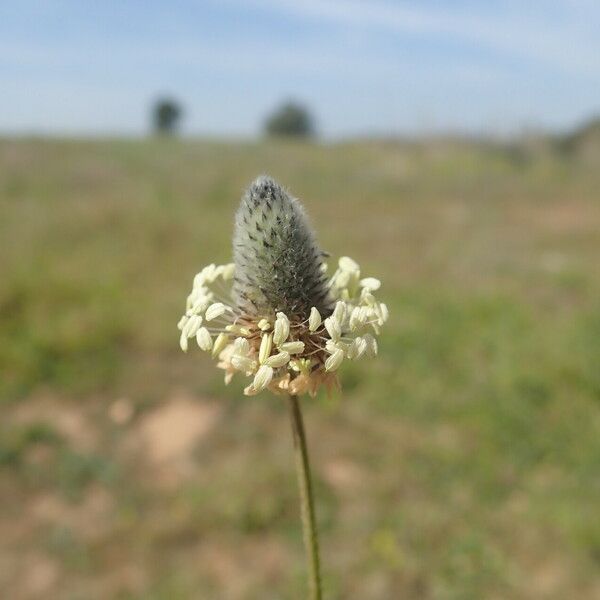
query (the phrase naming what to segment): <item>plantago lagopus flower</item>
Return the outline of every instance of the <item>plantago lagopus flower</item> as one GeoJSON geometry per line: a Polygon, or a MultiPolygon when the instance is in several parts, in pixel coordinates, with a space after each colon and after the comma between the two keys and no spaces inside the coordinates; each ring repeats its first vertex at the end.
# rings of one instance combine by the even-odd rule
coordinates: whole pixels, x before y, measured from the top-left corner
{"type": "Polygon", "coordinates": [[[328,277],[325,255],[319,248],[301,204],[269,176],[261,176],[252,183],[244,195],[236,215],[233,242],[234,263],[224,265],[209,265],[195,276],[192,290],[187,299],[186,311],[179,323],[181,348],[186,352],[190,340],[194,338],[200,348],[218,358],[218,366],[226,371],[226,384],[237,371],[253,379],[245,389],[246,395],[253,395],[265,389],[278,393],[315,395],[322,384],[328,389],[339,387],[337,371],[345,359],[354,360],[377,353],[376,336],[389,315],[386,305],[377,301],[374,295],[381,283],[373,277],[361,278],[359,264],[347,257],[340,258],[337,269],[328,277]]]}
{"type": "Polygon", "coordinates": [[[388,317],[387,306],[374,298],[381,283],[373,277],[362,278],[358,264],[348,257],[341,257],[332,276],[327,276],[327,265],[300,203],[271,178],[263,176],[253,182],[243,197],[236,216],[233,243],[234,263],[218,266],[211,264],[195,276],[192,290],[187,299],[186,311],[179,323],[181,348],[186,352],[190,339],[195,338],[200,348],[218,358],[218,366],[225,370],[226,384],[238,371],[253,379],[244,392],[251,396],[265,389],[288,395],[301,503],[301,512],[308,565],[309,597],[313,600],[322,600],[318,538],[306,439],[298,396],[307,393],[314,396],[322,384],[329,389],[339,386],[337,372],[345,359],[354,360],[377,353],[376,336],[388,317]]]}

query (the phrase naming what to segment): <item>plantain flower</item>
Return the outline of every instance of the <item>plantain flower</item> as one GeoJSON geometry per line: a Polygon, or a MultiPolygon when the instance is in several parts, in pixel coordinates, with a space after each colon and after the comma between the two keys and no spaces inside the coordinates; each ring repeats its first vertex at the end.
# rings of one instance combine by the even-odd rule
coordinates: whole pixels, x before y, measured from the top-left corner
{"type": "Polygon", "coordinates": [[[226,384],[237,372],[251,379],[244,394],[253,395],[265,389],[278,393],[315,395],[322,385],[331,390],[339,387],[337,372],[345,360],[355,360],[377,354],[376,336],[388,318],[387,306],[376,300],[374,294],[380,287],[380,281],[372,277],[362,277],[359,265],[348,257],[341,257],[333,274],[328,276],[325,255],[319,248],[301,204],[270,177],[261,176],[252,183],[243,197],[235,219],[233,246],[234,263],[224,265],[208,265],[194,277],[192,290],[187,299],[185,313],[178,324],[181,349],[186,352],[191,339],[195,339],[200,348],[218,358],[218,367],[224,369],[226,384]]]}

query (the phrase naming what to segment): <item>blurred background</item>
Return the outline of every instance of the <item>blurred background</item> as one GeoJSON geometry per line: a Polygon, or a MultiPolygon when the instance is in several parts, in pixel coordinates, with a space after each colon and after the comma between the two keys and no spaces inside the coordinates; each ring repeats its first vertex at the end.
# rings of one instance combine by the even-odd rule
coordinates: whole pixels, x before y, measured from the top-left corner
{"type": "Polygon", "coordinates": [[[327,599],[600,599],[600,67],[600,6],[592,0],[457,2],[231,0],[128,3],[25,0],[0,4],[0,510],[0,597],[14,599],[296,599],[304,597],[304,563],[288,416],[280,397],[243,397],[241,380],[226,388],[208,356],[179,351],[177,325],[194,274],[208,262],[229,262],[233,214],[245,186],[261,172],[275,176],[303,200],[323,246],[335,257],[348,254],[384,283],[380,295],[392,312],[376,360],[343,366],[343,395],[304,401],[315,476],[327,599]]]}

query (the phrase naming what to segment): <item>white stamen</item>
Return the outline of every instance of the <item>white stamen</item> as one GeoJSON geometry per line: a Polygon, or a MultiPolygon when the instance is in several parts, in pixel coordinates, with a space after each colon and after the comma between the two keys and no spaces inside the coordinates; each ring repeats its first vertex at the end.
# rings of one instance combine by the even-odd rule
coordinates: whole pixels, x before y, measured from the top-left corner
{"type": "Polygon", "coordinates": [[[337,301],[332,316],[337,319],[337,320],[341,325],[344,321],[346,316],[346,303],[342,301],[337,301]]]}
{"type": "Polygon", "coordinates": [[[235,271],[235,265],[234,263],[230,263],[228,264],[223,266],[222,277],[223,281],[228,281],[232,279],[234,277],[235,271]]]}
{"type": "Polygon", "coordinates": [[[361,294],[361,302],[367,305],[372,307],[376,305],[376,301],[374,296],[368,291],[365,288],[361,294]]]}
{"type": "Polygon", "coordinates": [[[215,276],[216,268],[215,264],[210,264],[203,268],[202,271],[197,274],[194,279],[194,287],[203,285],[210,282],[214,281],[215,276]]]}
{"type": "Polygon", "coordinates": [[[210,321],[224,314],[227,308],[223,303],[217,302],[208,307],[205,314],[206,320],[210,321]]]}
{"type": "Polygon", "coordinates": [[[335,341],[330,339],[326,341],[325,349],[328,353],[332,354],[338,350],[339,349],[344,349],[341,342],[339,341],[335,341]]]}
{"type": "Polygon", "coordinates": [[[270,383],[273,377],[274,372],[272,367],[266,365],[262,365],[257,371],[252,384],[255,391],[258,392],[262,390],[267,387],[270,383]]]}
{"type": "Polygon", "coordinates": [[[360,284],[362,287],[371,291],[375,291],[379,289],[382,283],[377,279],[372,277],[368,277],[361,280],[360,284]]]}
{"type": "Polygon", "coordinates": [[[236,354],[231,357],[231,363],[234,368],[238,370],[243,371],[248,373],[253,371],[256,363],[250,359],[246,357],[242,356],[236,354]]]}
{"type": "Polygon", "coordinates": [[[352,272],[356,272],[360,270],[359,265],[355,261],[348,257],[344,256],[340,258],[338,263],[340,268],[344,271],[352,272]]]}
{"type": "Polygon", "coordinates": [[[389,316],[389,311],[386,304],[384,303],[380,303],[379,305],[380,319],[380,324],[383,325],[388,320],[389,316]]]}
{"type": "Polygon", "coordinates": [[[344,356],[344,350],[338,349],[330,356],[329,356],[325,362],[325,370],[329,372],[329,371],[333,371],[337,370],[340,366],[343,360],[344,356]]]}
{"type": "Polygon", "coordinates": [[[219,355],[225,348],[228,344],[230,339],[228,335],[224,333],[220,333],[217,337],[214,343],[212,351],[212,355],[215,356],[219,355]]]}
{"type": "Polygon", "coordinates": [[[326,329],[330,336],[332,340],[337,341],[341,336],[341,327],[339,321],[333,316],[326,318],[324,324],[326,329]]]}
{"type": "Polygon", "coordinates": [[[290,359],[290,354],[285,351],[269,357],[265,362],[265,364],[271,367],[275,368],[279,368],[283,366],[288,363],[290,359]]]}
{"type": "Polygon", "coordinates": [[[270,356],[272,347],[272,334],[263,334],[259,351],[259,362],[261,365],[265,363],[266,359],[270,356]]]}
{"type": "Polygon", "coordinates": [[[234,353],[241,356],[245,356],[249,353],[250,347],[247,339],[242,337],[237,337],[234,342],[234,353]]]}
{"type": "Polygon", "coordinates": [[[289,335],[290,327],[289,321],[286,315],[282,312],[278,312],[274,328],[273,342],[278,346],[287,340],[289,335]]]}
{"type": "Polygon", "coordinates": [[[181,336],[180,337],[180,345],[181,349],[185,352],[187,352],[188,348],[188,339],[186,335],[182,332],[181,336]]]}
{"type": "Polygon", "coordinates": [[[312,307],[310,312],[309,323],[309,331],[313,332],[320,327],[322,321],[321,316],[316,307],[312,307]]]}
{"type": "Polygon", "coordinates": [[[206,296],[201,296],[195,300],[190,310],[194,314],[198,314],[205,311],[212,299],[206,296]]]}
{"type": "Polygon", "coordinates": [[[312,364],[309,358],[303,359],[296,359],[290,360],[289,366],[296,372],[303,372],[308,373],[312,364]]]}
{"type": "Polygon", "coordinates": [[[242,336],[249,336],[252,332],[247,328],[236,324],[226,325],[225,329],[235,335],[242,336]]]}
{"type": "Polygon", "coordinates": [[[294,354],[303,353],[305,346],[304,342],[300,341],[295,341],[293,342],[288,342],[284,343],[279,346],[280,350],[288,352],[290,354],[294,354]]]}
{"type": "Polygon", "coordinates": [[[339,288],[346,288],[350,282],[351,274],[349,271],[338,271],[336,275],[331,279],[334,285],[339,288]]]}
{"type": "Polygon", "coordinates": [[[377,355],[378,349],[377,340],[370,334],[366,334],[363,336],[365,340],[367,345],[366,352],[368,356],[373,356],[377,355]]]}
{"type": "Polygon", "coordinates": [[[267,319],[263,318],[258,323],[258,328],[262,330],[263,331],[267,331],[271,329],[271,324],[267,319]]]}
{"type": "Polygon", "coordinates": [[[196,337],[197,342],[199,347],[204,351],[210,351],[213,345],[212,338],[209,332],[205,327],[201,327],[197,332],[196,337]]]}
{"type": "Polygon", "coordinates": [[[182,332],[189,338],[193,337],[202,324],[202,318],[198,315],[192,315],[187,321],[182,330],[182,332]]]}
{"type": "Polygon", "coordinates": [[[361,357],[364,353],[367,347],[367,343],[364,338],[359,336],[360,337],[355,338],[348,348],[347,351],[347,358],[351,360],[355,360],[361,357]]]}
{"type": "Polygon", "coordinates": [[[353,331],[360,327],[364,326],[367,320],[368,316],[367,311],[365,307],[356,306],[353,310],[350,316],[349,325],[351,330],[353,331]]]}

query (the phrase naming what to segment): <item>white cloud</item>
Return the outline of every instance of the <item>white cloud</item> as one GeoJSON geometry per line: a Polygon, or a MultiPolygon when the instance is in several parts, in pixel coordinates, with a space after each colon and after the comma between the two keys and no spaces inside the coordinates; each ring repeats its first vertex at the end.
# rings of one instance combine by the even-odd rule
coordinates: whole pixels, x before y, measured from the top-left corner
{"type": "Polygon", "coordinates": [[[19,35],[19,28],[6,26],[0,41],[0,130],[36,129],[106,131],[143,131],[146,126],[147,104],[162,89],[176,94],[189,109],[188,130],[222,134],[255,134],[266,111],[289,94],[307,102],[322,120],[322,130],[330,136],[373,131],[407,131],[421,121],[451,128],[514,127],[531,120],[561,126],[597,109],[597,91],[600,75],[600,41],[593,36],[595,22],[585,0],[557,0],[551,15],[512,0],[503,0],[500,15],[497,1],[473,14],[465,14],[427,2],[416,4],[330,0],[212,0],[215,8],[209,21],[187,28],[183,13],[174,15],[168,27],[153,13],[140,26],[147,34],[128,28],[107,31],[94,23],[82,28],[71,25],[64,36],[37,23],[30,37],[19,35]],[[388,51],[395,39],[407,39],[414,52],[388,51]],[[285,37],[291,22],[297,24],[298,39],[285,37]],[[264,36],[265,25],[282,28],[274,35],[264,36]],[[445,51],[456,44],[458,52],[445,51]]]}
{"type": "MultiPolygon", "coordinates": [[[[278,12],[286,12],[302,17],[320,19],[339,24],[375,28],[401,33],[437,35],[478,44],[497,51],[524,59],[540,61],[566,72],[597,75],[600,68],[600,38],[597,34],[600,23],[596,22],[595,27],[586,28],[581,12],[573,14],[571,20],[563,15],[553,24],[542,4],[532,17],[527,16],[526,4],[505,3],[503,13],[490,13],[489,9],[478,15],[458,11],[426,8],[420,5],[351,0],[225,0],[230,3],[278,12]]],[[[592,20],[597,15],[593,11],[592,20]]]]}

